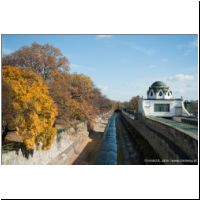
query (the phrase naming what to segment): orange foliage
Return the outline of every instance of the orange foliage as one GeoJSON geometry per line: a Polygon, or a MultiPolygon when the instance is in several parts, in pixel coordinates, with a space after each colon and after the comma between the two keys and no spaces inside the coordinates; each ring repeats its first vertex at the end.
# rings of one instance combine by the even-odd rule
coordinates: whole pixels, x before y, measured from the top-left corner
{"type": "Polygon", "coordinates": [[[111,109],[111,105],[110,100],[104,97],[98,89],[94,87],[94,85],[90,77],[86,76],[82,74],[66,74],[58,71],[54,71],[51,79],[48,83],[50,94],[56,103],[58,108],[58,115],[57,122],[63,124],[71,126],[78,121],[87,121],[90,127],[95,116],[101,113],[111,109]]]}
{"type": "Polygon", "coordinates": [[[48,149],[52,143],[54,138],[56,134],[56,129],[53,127],[57,113],[57,109],[53,100],[49,95],[48,89],[42,78],[30,69],[21,68],[17,67],[3,67],[2,74],[3,81],[2,96],[3,105],[2,109],[3,117],[3,125],[7,127],[8,130],[16,130],[18,134],[22,135],[24,139],[24,143],[28,149],[32,149],[37,142],[42,142],[44,149],[48,149]]]}
{"type": "Polygon", "coordinates": [[[48,44],[42,45],[34,42],[31,46],[25,46],[14,52],[8,55],[2,57],[2,61],[3,65],[17,66],[12,68],[10,67],[3,68],[3,126],[11,130],[19,129],[19,134],[24,135],[24,141],[27,147],[32,148],[35,142],[42,141],[44,147],[49,147],[55,135],[55,131],[52,127],[55,119],[57,124],[62,124],[66,126],[71,126],[80,121],[84,121],[88,122],[90,127],[95,116],[101,113],[106,112],[112,108],[112,104],[110,100],[103,96],[100,90],[95,87],[90,77],[80,74],[69,74],[69,61],[58,48],[48,44]],[[58,111],[56,113],[55,103],[58,111]],[[47,86],[43,83],[43,78],[47,86]]]}
{"type": "Polygon", "coordinates": [[[81,74],[82,75],[76,74],[65,74],[58,71],[54,71],[54,72],[51,79],[48,83],[50,94],[56,103],[58,108],[58,117],[57,119],[58,123],[63,123],[70,126],[77,122],[78,121],[91,121],[96,112],[95,108],[89,103],[89,99],[92,97],[93,89],[93,84],[90,78],[81,74]]]}

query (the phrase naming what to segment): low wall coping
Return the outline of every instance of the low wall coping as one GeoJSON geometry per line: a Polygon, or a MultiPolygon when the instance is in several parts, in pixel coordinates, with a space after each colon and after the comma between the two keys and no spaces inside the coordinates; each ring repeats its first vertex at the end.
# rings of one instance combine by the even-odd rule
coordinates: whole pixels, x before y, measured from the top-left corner
{"type": "Polygon", "coordinates": [[[162,124],[176,130],[188,136],[189,136],[198,141],[198,135],[196,135],[188,131],[175,127],[167,123],[159,121],[160,120],[153,119],[146,116],[145,117],[146,119],[157,122],[158,123],[162,124]]]}

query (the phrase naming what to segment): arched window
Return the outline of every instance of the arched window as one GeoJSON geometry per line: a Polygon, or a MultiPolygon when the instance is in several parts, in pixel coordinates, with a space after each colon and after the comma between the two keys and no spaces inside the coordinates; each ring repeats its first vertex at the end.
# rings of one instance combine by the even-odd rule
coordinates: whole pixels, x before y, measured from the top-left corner
{"type": "Polygon", "coordinates": [[[153,96],[153,92],[151,90],[150,95],[151,96],[153,96]]]}
{"type": "Polygon", "coordinates": [[[160,90],[159,95],[160,96],[162,96],[162,92],[160,90]]]}

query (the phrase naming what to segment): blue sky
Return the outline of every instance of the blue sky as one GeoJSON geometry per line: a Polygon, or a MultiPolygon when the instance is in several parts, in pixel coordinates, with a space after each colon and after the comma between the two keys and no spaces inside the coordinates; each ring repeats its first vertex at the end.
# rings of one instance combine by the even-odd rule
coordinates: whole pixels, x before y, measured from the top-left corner
{"type": "Polygon", "coordinates": [[[96,86],[99,87],[106,96],[114,100],[127,101],[133,96],[139,95],[146,97],[146,92],[151,84],[155,81],[159,80],[164,82],[171,87],[172,90],[175,97],[180,97],[182,96],[187,99],[198,99],[198,60],[197,35],[2,35],[2,54],[8,54],[16,50],[25,45],[31,45],[34,41],[43,44],[48,43],[61,49],[62,53],[69,59],[71,67],[71,72],[83,73],[91,77],[96,86]]]}

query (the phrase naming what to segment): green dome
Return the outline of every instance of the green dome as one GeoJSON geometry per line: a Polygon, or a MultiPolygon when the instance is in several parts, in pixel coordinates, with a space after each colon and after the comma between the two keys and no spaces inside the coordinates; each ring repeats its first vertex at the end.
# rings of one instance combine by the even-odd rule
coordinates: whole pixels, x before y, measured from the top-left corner
{"type": "Polygon", "coordinates": [[[151,88],[158,88],[156,87],[163,88],[168,87],[164,82],[160,81],[158,81],[154,82],[151,86],[151,88]]]}
{"type": "Polygon", "coordinates": [[[157,81],[155,82],[150,86],[148,91],[147,92],[148,95],[150,91],[152,90],[155,92],[153,93],[157,93],[160,89],[161,90],[165,93],[169,90],[169,87],[163,82],[161,81],[157,81]]]}

